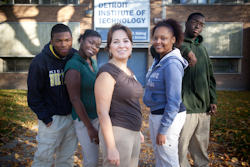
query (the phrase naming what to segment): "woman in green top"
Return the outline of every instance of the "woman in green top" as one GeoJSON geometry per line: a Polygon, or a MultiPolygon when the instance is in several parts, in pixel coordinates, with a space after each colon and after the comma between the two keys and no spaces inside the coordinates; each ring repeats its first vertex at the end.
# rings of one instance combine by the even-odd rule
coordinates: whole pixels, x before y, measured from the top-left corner
{"type": "Polygon", "coordinates": [[[98,131],[99,121],[98,116],[96,110],[96,106],[94,92],[94,86],[96,75],[98,71],[97,64],[95,60],[91,58],[93,56],[97,54],[100,48],[101,42],[101,37],[99,33],[93,30],[86,30],[84,34],[80,36],[78,40],[80,44],[79,51],[75,53],[71,59],[66,63],[64,73],[65,71],[65,80],[71,102],[73,106],[72,111],[72,115],[77,136],[82,148],[83,154],[84,166],[97,167],[99,166],[99,142],[98,131]]]}

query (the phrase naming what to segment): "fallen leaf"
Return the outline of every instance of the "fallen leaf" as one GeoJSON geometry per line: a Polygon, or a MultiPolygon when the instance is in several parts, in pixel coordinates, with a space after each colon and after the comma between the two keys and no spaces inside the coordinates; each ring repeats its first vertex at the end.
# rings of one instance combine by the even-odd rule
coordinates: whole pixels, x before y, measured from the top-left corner
{"type": "Polygon", "coordinates": [[[234,157],[231,159],[231,163],[232,162],[234,163],[238,161],[238,158],[234,157]]]}

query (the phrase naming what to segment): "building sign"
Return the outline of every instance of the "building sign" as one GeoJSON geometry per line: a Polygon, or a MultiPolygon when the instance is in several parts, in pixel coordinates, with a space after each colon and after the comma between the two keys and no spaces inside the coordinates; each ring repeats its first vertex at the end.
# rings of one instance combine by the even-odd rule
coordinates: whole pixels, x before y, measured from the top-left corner
{"type": "Polygon", "coordinates": [[[109,29],[112,25],[116,23],[120,23],[128,27],[132,30],[133,38],[133,42],[149,42],[149,38],[150,16],[150,11],[149,0],[139,0],[135,1],[131,0],[113,0],[107,1],[99,0],[95,0],[94,3],[94,24],[95,30],[99,32],[102,36],[102,40],[105,41],[107,40],[107,33],[109,29]]]}

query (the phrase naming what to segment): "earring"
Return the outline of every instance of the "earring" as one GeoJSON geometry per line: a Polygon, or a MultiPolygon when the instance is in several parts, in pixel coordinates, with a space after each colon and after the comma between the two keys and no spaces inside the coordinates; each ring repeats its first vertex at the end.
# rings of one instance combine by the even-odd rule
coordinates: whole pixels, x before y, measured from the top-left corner
{"type": "Polygon", "coordinates": [[[128,58],[129,60],[132,56],[132,51],[131,49],[131,53],[128,58]]]}
{"type": "Polygon", "coordinates": [[[111,58],[113,57],[111,52],[109,52],[109,59],[113,59],[111,58]]]}

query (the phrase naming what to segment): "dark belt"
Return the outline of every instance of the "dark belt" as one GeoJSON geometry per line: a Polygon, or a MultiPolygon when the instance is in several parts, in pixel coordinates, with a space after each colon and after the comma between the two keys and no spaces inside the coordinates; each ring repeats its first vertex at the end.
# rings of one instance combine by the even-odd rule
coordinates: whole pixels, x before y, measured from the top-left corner
{"type": "MultiPolygon", "coordinates": [[[[165,108],[161,108],[163,109],[159,109],[157,110],[151,111],[151,114],[156,115],[163,115],[165,108]]],[[[186,108],[184,104],[183,105],[183,101],[180,105],[180,108],[178,113],[185,111],[186,111],[186,108]]]]}

